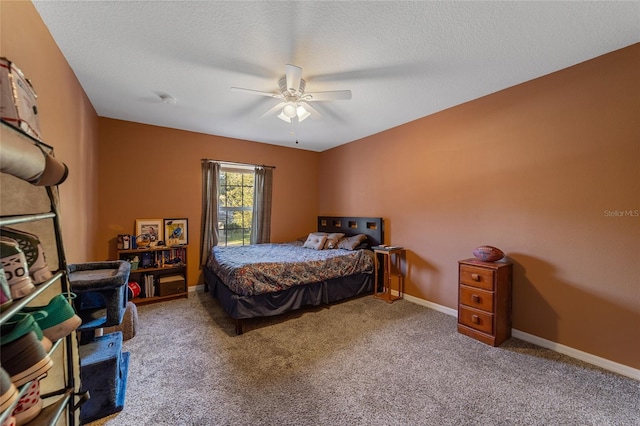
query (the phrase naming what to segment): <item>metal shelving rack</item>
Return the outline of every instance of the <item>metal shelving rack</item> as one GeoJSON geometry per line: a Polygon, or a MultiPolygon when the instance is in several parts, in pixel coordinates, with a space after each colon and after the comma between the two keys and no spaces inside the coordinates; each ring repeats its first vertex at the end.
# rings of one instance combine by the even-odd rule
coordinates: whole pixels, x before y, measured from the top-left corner
{"type": "MultiPolygon", "coordinates": [[[[39,212],[32,214],[4,214],[10,206],[3,205],[0,217],[0,226],[6,226],[50,221],[54,237],[57,257],[57,269],[49,280],[36,286],[36,290],[25,297],[11,303],[0,312],[0,324],[7,322],[11,317],[34,300],[49,293],[63,293],[70,297],[70,287],[68,278],[67,265],[62,237],[60,218],[58,186],[36,187],[23,180],[13,177],[12,179],[19,184],[45,191],[51,207],[48,212],[39,212]],[[59,292],[54,286],[59,282],[59,292]]],[[[79,383],[79,369],[78,344],[74,332],[62,339],[58,340],[53,346],[49,353],[51,357],[60,350],[64,351],[62,367],[65,371],[60,375],[62,384],[53,384],[55,389],[50,392],[41,394],[41,398],[45,401],[45,406],[36,418],[28,424],[33,425],[56,425],[66,416],[66,425],[73,426],[77,423],[79,418],[76,414],[80,405],[89,395],[78,395],[79,383]],[[54,402],[49,404],[48,400],[55,398],[54,402]]],[[[2,121],[2,140],[8,141],[4,138],[14,138],[12,142],[36,145],[53,156],[53,148],[32,137],[18,129],[2,121]]],[[[18,402],[18,398],[9,408],[0,414],[0,423],[10,416],[18,402]]],[[[32,382],[28,382],[19,388],[19,398],[27,391],[32,382]]],[[[52,370],[62,366],[54,364],[52,370]]],[[[2,144],[0,144],[0,154],[2,154],[2,144]]],[[[2,191],[7,191],[6,187],[2,187],[2,191]]]]}

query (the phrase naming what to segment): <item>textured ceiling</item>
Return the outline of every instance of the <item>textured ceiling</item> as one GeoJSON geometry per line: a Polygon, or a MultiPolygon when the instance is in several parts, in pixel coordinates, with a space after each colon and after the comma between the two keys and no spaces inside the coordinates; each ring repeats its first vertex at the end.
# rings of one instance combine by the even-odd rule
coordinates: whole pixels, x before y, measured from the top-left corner
{"type": "Polygon", "coordinates": [[[33,1],[40,14],[100,116],[317,151],[347,143],[558,70],[640,41],[640,2],[412,2],[408,1],[346,2],[310,1],[301,2],[141,1],[33,1]],[[289,125],[274,116],[259,118],[279,100],[230,91],[232,86],[276,93],[287,63],[300,66],[309,92],[351,89],[352,100],[312,103],[323,118],[289,125]],[[165,92],[178,100],[175,104],[162,103],[159,96],[165,92]]]}

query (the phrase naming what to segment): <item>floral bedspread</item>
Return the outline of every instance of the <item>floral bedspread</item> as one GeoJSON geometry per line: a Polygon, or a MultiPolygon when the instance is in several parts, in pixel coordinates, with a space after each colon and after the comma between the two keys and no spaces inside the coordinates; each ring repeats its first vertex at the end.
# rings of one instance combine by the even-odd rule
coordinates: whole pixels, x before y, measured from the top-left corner
{"type": "Polygon", "coordinates": [[[206,265],[236,294],[248,296],[280,291],[295,286],[361,273],[373,273],[374,266],[372,252],[368,250],[358,250],[352,251],[340,249],[316,250],[303,247],[301,242],[274,244],[261,244],[233,247],[214,247],[206,265]]]}

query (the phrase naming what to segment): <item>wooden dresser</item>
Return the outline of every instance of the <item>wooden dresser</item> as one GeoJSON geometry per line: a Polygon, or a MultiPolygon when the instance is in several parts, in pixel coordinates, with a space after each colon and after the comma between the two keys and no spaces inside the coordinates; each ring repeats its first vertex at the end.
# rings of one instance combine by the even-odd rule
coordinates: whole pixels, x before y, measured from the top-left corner
{"type": "Polygon", "coordinates": [[[459,261],[458,331],[461,333],[493,346],[498,346],[511,336],[511,311],[512,263],[505,261],[485,262],[472,258],[459,261]]]}

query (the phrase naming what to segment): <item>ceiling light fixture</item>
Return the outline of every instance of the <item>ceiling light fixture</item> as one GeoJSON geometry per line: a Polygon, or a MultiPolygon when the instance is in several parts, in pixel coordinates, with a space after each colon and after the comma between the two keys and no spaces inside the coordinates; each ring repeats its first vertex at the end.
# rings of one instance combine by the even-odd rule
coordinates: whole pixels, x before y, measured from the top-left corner
{"type": "Polygon", "coordinates": [[[306,84],[305,80],[300,78],[301,79],[293,85],[298,87],[298,89],[287,87],[287,77],[286,75],[279,80],[279,85],[282,97],[285,103],[278,117],[280,119],[288,123],[292,123],[293,119],[297,116],[298,122],[302,122],[311,115],[309,111],[308,112],[301,103],[311,98],[311,95],[305,95],[304,91],[306,84]]]}
{"type": "Polygon", "coordinates": [[[283,107],[282,113],[287,117],[291,119],[291,118],[295,117],[297,113],[297,109],[296,108],[292,103],[289,103],[283,107]]]}
{"type": "Polygon", "coordinates": [[[281,113],[277,117],[286,122],[291,123],[294,118],[297,117],[299,122],[303,121],[311,115],[302,105],[297,104],[297,102],[288,102],[282,109],[281,113]]]}
{"type": "Polygon", "coordinates": [[[278,104],[274,105],[259,117],[271,116],[277,114],[278,118],[293,125],[296,120],[299,123],[310,117],[314,119],[322,117],[321,115],[310,103],[317,101],[348,100],[352,97],[351,90],[326,91],[309,93],[305,92],[306,86],[306,81],[301,78],[302,72],[302,68],[287,63],[285,70],[285,74],[278,82],[280,93],[275,93],[237,87],[231,87],[231,90],[243,92],[250,94],[270,97],[281,100],[278,104]]]}
{"type": "Polygon", "coordinates": [[[302,106],[298,106],[297,111],[298,119],[300,122],[304,120],[310,116],[311,114],[302,106]]]}

